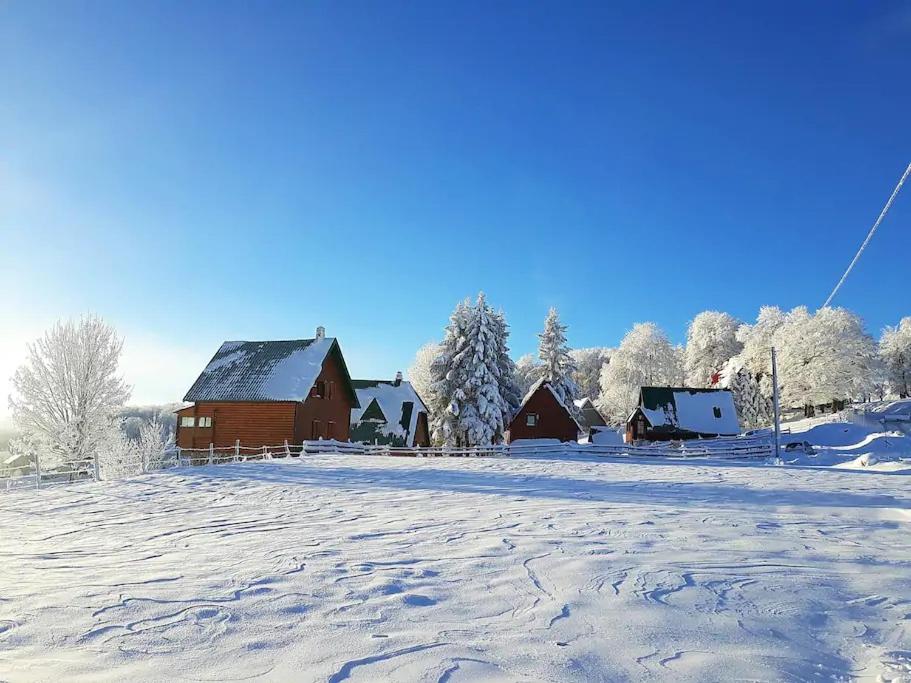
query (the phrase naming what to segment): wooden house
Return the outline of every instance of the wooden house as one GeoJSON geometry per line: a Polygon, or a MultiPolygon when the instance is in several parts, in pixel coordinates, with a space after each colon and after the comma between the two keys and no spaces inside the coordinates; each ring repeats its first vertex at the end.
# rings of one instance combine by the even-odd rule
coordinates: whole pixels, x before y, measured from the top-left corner
{"type": "Polygon", "coordinates": [[[665,440],[677,440],[737,435],[740,431],[738,420],[731,392],[727,390],[695,388],[641,387],[638,405],[626,421],[626,443],[640,440],[654,441],[665,440]]]}
{"type": "Polygon", "coordinates": [[[382,444],[398,447],[426,447],[430,445],[428,417],[428,410],[411,384],[403,379],[400,371],[393,380],[352,380],[361,407],[351,411],[351,441],[369,444],[382,444]]]}
{"type": "Polygon", "coordinates": [[[360,406],[337,339],[325,337],[325,331],[320,327],[315,338],[283,341],[228,341],[221,346],[183,399],[194,404],[178,411],[176,442],[180,448],[207,448],[210,443],[218,447],[234,446],[237,439],[244,447],[276,446],[285,443],[298,444],[306,440],[325,439],[348,441],[351,410],[360,406]]]}
{"type": "Polygon", "coordinates": [[[605,427],[607,424],[603,417],[594,405],[593,401],[590,398],[586,397],[574,401],[581,426],[585,429],[590,431],[592,427],[605,427]]]}
{"type": "Polygon", "coordinates": [[[572,413],[560,399],[547,380],[541,379],[534,384],[524,398],[521,406],[509,425],[507,436],[508,442],[529,439],[556,439],[560,441],[577,441],[581,432],[585,431],[574,418],[572,413]]]}

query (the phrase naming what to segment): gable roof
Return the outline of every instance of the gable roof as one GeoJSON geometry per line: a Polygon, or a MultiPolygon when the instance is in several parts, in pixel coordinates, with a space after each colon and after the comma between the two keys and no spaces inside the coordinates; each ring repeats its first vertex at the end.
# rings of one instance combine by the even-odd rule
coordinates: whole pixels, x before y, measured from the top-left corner
{"type": "Polygon", "coordinates": [[[641,387],[639,405],[634,413],[640,410],[653,428],[677,429],[698,434],[715,435],[738,435],[740,430],[732,395],[729,390],[700,388],[672,387],[641,387]],[[716,417],[716,409],[720,413],[720,417],[716,417]]]}
{"type": "Polygon", "coordinates": [[[326,357],[335,352],[349,392],[356,405],[356,395],[350,383],[350,377],[336,338],[323,337],[315,339],[272,341],[226,341],[221,346],[184,397],[184,401],[305,401],[321,371],[326,357]]]}
{"type": "Polygon", "coordinates": [[[608,425],[589,397],[584,397],[573,402],[577,409],[581,419],[585,427],[602,427],[608,425]]]}
{"type": "Polygon", "coordinates": [[[573,413],[560,398],[553,388],[548,380],[544,378],[539,378],[530,388],[523,399],[512,420],[513,422],[522,411],[531,398],[540,390],[545,389],[551,394],[558,404],[576,424],[580,432],[586,431],[576,418],[573,413]]]}
{"type": "Polygon", "coordinates": [[[351,424],[353,428],[368,421],[376,421],[376,428],[371,430],[360,430],[364,433],[357,438],[371,441],[396,438],[405,441],[405,445],[413,446],[419,413],[429,411],[411,384],[406,381],[368,380],[351,380],[362,409],[351,409],[351,424]]]}

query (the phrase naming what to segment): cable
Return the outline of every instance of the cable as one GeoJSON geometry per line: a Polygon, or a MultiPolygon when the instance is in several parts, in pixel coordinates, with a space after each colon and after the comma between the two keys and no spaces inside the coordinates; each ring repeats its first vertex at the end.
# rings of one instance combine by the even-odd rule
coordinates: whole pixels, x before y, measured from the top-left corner
{"type": "Polygon", "coordinates": [[[884,218],[902,187],[905,181],[911,173],[911,164],[909,164],[879,216],[845,272],[823,305],[823,308],[828,307],[835,296],[872,238],[875,232],[884,218]]]}

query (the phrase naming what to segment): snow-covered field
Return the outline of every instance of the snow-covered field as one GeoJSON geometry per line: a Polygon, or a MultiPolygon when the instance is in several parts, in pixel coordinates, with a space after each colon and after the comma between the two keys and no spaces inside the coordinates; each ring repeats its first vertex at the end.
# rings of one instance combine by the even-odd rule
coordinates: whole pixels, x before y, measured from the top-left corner
{"type": "Polygon", "coordinates": [[[202,680],[429,681],[818,680],[911,676],[911,478],[902,474],[704,462],[640,462],[582,458],[412,459],[329,456],[184,469],[111,482],[82,484],[0,496],[0,680],[202,680]]]}

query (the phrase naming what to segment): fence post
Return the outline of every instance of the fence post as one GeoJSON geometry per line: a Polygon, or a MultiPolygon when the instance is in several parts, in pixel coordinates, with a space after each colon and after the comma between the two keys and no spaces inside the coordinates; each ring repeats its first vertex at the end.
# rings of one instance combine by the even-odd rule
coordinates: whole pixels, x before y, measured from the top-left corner
{"type": "Polygon", "coordinates": [[[240,439],[236,439],[235,444],[235,462],[239,461],[240,457],[240,439]]]}
{"type": "Polygon", "coordinates": [[[210,442],[209,449],[208,465],[213,465],[214,463],[214,444],[210,442]]]}
{"type": "Polygon", "coordinates": [[[147,473],[148,469],[147,458],[147,452],[143,449],[140,454],[141,460],[141,470],[142,474],[147,473]]]}
{"type": "Polygon", "coordinates": [[[263,452],[262,456],[263,460],[270,459],[271,459],[271,453],[269,453],[266,445],[263,445],[262,448],[263,452]]]}
{"type": "Polygon", "coordinates": [[[289,444],[287,439],[284,440],[285,453],[286,457],[290,457],[290,451],[289,444]]]}
{"type": "Polygon", "coordinates": [[[96,482],[101,480],[100,473],[100,465],[97,450],[93,456],[93,466],[94,478],[96,482]]]}
{"type": "Polygon", "coordinates": [[[35,476],[36,490],[40,488],[41,471],[40,466],[39,454],[36,451],[35,456],[35,476]]]}

